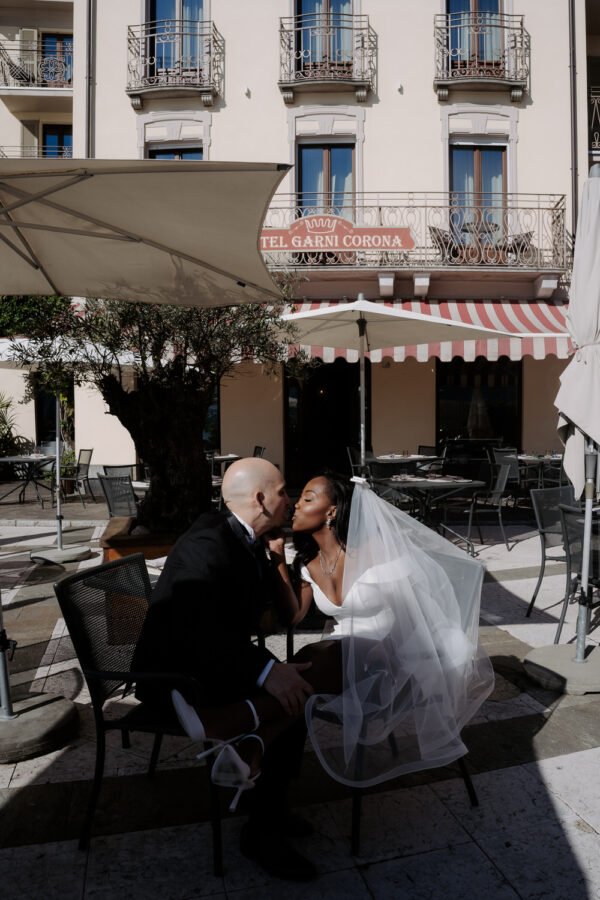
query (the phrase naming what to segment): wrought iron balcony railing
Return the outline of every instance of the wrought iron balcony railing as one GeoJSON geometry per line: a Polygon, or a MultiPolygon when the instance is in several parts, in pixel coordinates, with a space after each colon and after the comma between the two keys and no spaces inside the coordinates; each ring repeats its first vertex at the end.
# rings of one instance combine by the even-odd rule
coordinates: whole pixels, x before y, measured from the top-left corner
{"type": "Polygon", "coordinates": [[[261,237],[261,247],[266,264],[273,269],[337,266],[399,270],[425,270],[487,268],[564,272],[568,264],[564,195],[510,194],[338,194],[322,196],[275,195],[268,210],[261,237]]]}
{"type": "Polygon", "coordinates": [[[589,125],[589,151],[594,154],[600,154],[600,86],[594,86],[590,88],[589,97],[588,121],[589,125]]]}
{"type": "Polygon", "coordinates": [[[435,66],[434,83],[440,99],[448,99],[448,88],[481,86],[511,89],[511,100],[521,101],[523,91],[528,89],[530,65],[530,37],[523,24],[523,16],[480,12],[436,14],[434,26],[435,52],[435,66]]]}
{"type": "Polygon", "coordinates": [[[17,145],[0,145],[0,157],[5,158],[72,158],[72,145],[53,145],[43,145],[35,147],[25,147],[17,145]]]}
{"type": "Polygon", "coordinates": [[[32,41],[0,42],[0,87],[21,88],[71,88],[73,73],[73,42],[65,42],[59,47],[44,46],[44,40],[32,41]]]}
{"type": "Polygon", "coordinates": [[[377,41],[375,32],[369,24],[368,16],[322,12],[280,19],[280,78],[279,85],[286,102],[292,102],[295,89],[302,88],[312,90],[355,90],[358,101],[365,101],[369,91],[375,90],[377,41]]]}
{"type": "MultiPolygon", "coordinates": [[[[128,27],[128,69],[127,92],[132,98],[151,91],[167,92],[192,91],[200,92],[203,104],[212,106],[215,96],[222,96],[224,72],[224,40],[211,21],[176,20],[164,19],[128,27]]],[[[142,106],[131,99],[135,107],[142,106]]]]}

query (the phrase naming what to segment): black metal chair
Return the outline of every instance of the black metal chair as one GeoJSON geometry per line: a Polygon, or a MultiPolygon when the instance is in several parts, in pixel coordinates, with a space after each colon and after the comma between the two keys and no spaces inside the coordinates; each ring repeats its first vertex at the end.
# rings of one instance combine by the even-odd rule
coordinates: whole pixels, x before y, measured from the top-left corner
{"type": "Polygon", "coordinates": [[[474,555],[474,547],[471,537],[473,523],[477,527],[480,543],[484,545],[481,516],[492,513],[497,519],[501,534],[508,551],[512,550],[505,532],[502,514],[504,501],[510,496],[507,486],[510,468],[508,464],[501,464],[492,486],[486,491],[476,491],[471,494],[470,498],[458,495],[453,495],[447,498],[441,498],[439,505],[442,515],[439,527],[443,533],[449,533],[455,538],[466,543],[468,552],[474,555]],[[458,515],[458,523],[466,524],[466,536],[462,536],[451,527],[448,520],[453,513],[458,515]]]}
{"type": "Polygon", "coordinates": [[[97,502],[89,478],[89,472],[93,449],[80,449],[74,473],[74,486],[80,498],[83,505],[85,506],[85,497],[88,493],[94,502],[97,502]]]}
{"type": "Polygon", "coordinates": [[[124,476],[109,476],[98,474],[98,479],[108,507],[110,517],[119,516],[137,516],[138,510],[137,499],[132,484],[130,475],[124,476]]]}
{"type": "MultiPolygon", "coordinates": [[[[581,582],[581,575],[583,555],[584,521],[584,509],[579,506],[559,505],[561,519],[563,546],[564,544],[567,572],[567,581],[565,594],[554,643],[558,645],[567,610],[570,601],[575,601],[581,582]]],[[[593,515],[588,585],[592,589],[600,589],[600,516],[596,511],[593,515]]],[[[600,599],[588,606],[588,620],[587,627],[589,631],[591,610],[600,606],[600,599]]]]}
{"type": "MultiPolygon", "coordinates": [[[[127,706],[127,712],[115,717],[115,709],[107,716],[106,704],[111,699],[116,700],[131,693],[135,684],[142,681],[194,687],[193,679],[173,673],[160,674],[139,672],[132,670],[132,661],[151,595],[151,587],[144,557],[140,553],[82,570],[56,583],[54,589],[91,697],[96,729],[96,757],[93,784],[78,845],[84,850],[89,844],[93,820],[103,778],[106,749],[106,733],[111,730],[120,730],[124,749],[130,747],[130,732],[138,732],[155,735],[148,770],[149,777],[154,773],[159,756],[163,735],[185,736],[174,714],[159,712],[142,703],[127,706]]],[[[215,874],[222,875],[222,852],[220,822],[217,790],[208,777],[211,821],[213,838],[213,861],[215,874]]]]}
{"type": "Polygon", "coordinates": [[[110,477],[128,476],[133,477],[133,465],[103,465],[103,471],[105,476],[110,477]]]}
{"type": "Polygon", "coordinates": [[[266,447],[258,445],[255,445],[253,451],[253,457],[260,457],[260,458],[264,457],[265,451],[266,451],[266,447]]]}
{"type": "MultiPolygon", "coordinates": [[[[566,555],[558,556],[548,555],[548,550],[553,547],[563,546],[563,532],[560,505],[574,506],[575,500],[573,486],[569,486],[531,489],[530,493],[531,500],[541,544],[541,564],[537,582],[526,613],[526,618],[531,615],[544,577],[546,561],[566,562],[566,555]]],[[[567,588],[570,581],[567,576],[567,588]]]]}

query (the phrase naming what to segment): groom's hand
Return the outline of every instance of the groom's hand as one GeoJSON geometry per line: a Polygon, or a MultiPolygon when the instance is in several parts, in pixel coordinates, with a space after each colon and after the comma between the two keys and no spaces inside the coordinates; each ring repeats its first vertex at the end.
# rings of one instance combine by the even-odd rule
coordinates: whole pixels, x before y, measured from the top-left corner
{"type": "Polygon", "coordinates": [[[263,685],[264,689],[278,700],[287,714],[294,717],[302,713],[306,700],[313,692],[312,686],[298,673],[311,667],[312,663],[274,663],[263,685]]]}

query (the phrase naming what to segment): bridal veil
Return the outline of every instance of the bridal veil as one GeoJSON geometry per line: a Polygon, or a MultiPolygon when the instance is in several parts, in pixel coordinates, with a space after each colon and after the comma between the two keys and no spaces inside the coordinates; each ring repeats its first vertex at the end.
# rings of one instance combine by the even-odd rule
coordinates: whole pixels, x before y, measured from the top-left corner
{"type": "Polygon", "coordinates": [[[342,645],[343,689],[341,695],[313,695],[305,706],[310,740],[324,768],[334,779],[352,786],[370,786],[406,773],[446,765],[467,753],[460,733],[492,690],[494,679],[491,662],[478,643],[480,597],[484,567],[441,536],[374,494],[365,482],[358,481],[353,492],[343,582],[343,630],[342,645]]]}

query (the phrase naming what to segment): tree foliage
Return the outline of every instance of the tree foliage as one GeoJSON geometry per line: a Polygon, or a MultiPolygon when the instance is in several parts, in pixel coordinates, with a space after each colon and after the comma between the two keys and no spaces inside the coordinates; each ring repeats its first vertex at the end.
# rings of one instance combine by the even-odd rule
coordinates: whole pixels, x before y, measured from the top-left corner
{"type": "Polygon", "coordinates": [[[90,383],[99,389],[111,414],[116,416],[132,436],[138,455],[150,471],[151,488],[140,510],[139,522],[154,531],[181,533],[210,502],[211,483],[202,440],[207,413],[222,377],[232,373],[237,363],[250,359],[275,369],[287,357],[292,334],[281,318],[282,306],[253,304],[226,308],[191,308],[96,300],[89,300],[80,306],[57,304],[50,297],[48,315],[39,312],[43,305],[38,298],[38,316],[28,333],[30,340],[13,343],[13,355],[22,366],[35,366],[36,377],[51,390],[71,379],[77,384],[90,383]]]}

